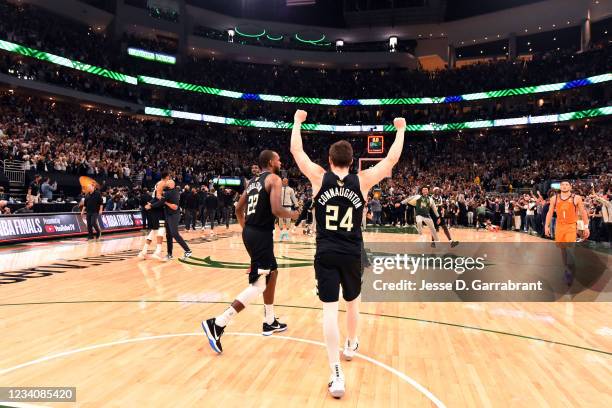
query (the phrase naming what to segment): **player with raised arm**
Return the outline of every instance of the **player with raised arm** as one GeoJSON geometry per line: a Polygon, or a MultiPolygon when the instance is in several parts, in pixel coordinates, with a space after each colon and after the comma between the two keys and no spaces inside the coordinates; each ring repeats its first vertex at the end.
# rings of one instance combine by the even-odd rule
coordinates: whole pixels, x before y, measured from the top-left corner
{"type": "Polygon", "coordinates": [[[342,354],[347,361],[352,359],[358,347],[359,296],[361,292],[362,266],[361,256],[363,244],[361,223],[367,195],[370,189],[391,173],[391,169],[399,160],[403,146],[406,123],[403,118],[395,118],[394,123],[397,130],[395,140],[386,157],[374,166],[357,174],[348,173],[353,161],[353,149],[347,141],[336,142],[329,148],[329,159],[330,171],[326,171],[320,166],[312,161],[304,151],[301,136],[301,124],[305,121],[307,114],[303,109],[295,112],[291,141],[291,152],[298,167],[309,180],[312,185],[316,225],[316,251],[314,263],[315,274],[319,299],[323,302],[323,328],[329,362],[332,372],[328,387],[329,391],[334,398],[343,397],[345,390],[345,378],[340,364],[338,316],[338,305],[340,286],[347,305],[347,328],[348,334],[342,354]]]}
{"type": "Polygon", "coordinates": [[[438,209],[433,198],[429,194],[429,189],[426,185],[421,188],[421,194],[409,197],[401,202],[401,204],[407,204],[415,207],[416,217],[416,227],[419,234],[423,236],[423,224],[428,226],[432,235],[432,241],[431,246],[435,248],[435,242],[439,241],[437,230],[431,217],[432,212],[437,220],[440,218],[440,214],[438,213],[438,209]]]}

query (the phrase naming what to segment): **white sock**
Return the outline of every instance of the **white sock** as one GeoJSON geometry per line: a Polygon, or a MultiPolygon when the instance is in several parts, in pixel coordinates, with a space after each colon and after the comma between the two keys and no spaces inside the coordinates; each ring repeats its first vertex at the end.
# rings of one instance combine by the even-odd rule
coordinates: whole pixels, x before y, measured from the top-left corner
{"type": "Polygon", "coordinates": [[[143,247],[142,252],[147,252],[149,247],[149,243],[145,243],[143,247]]]}
{"type": "Polygon", "coordinates": [[[323,328],[325,341],[327,348],[328,358],[330,366],[334,367],[335,364],[339,364],[340,360],[339,351],[339,339],[338,316],[338,302],[323,302],[323,328]]]}
{"type": "Polygon", "coordinates": [[[351,301],[346,303],[347,309],[347,315],[346,313],[347,321],[347,327],[348,337],[352,348],[354,349],[354,346],[357,342],[357,337],[359,322],[359,311],[360,297],[358,297],[351,301]]]}
{"type": "Polygon", "coordinates": [[[162,246],[161,244],[158,244],[157,243],[156,248],[155,252],[157,253],[161,253],[162,251],[162,246]]]}
{"type": "Polygon", "coordinates": [[[233,318],[236,314],[237,316],[237,311],[231,306],[227,309],[220,315],[215,318],[215,324],[221,327],[225,327],[233,318]]]}
{"type": "Polygon", "coordinates": [[[274,313],[274,305],[272,304],[264,304],[264,322],[268,324],[272,324],[273,323],[275,318],[274,313]]]}
{"type": "Polygon", "coordinates": [[[330,364],[331,372],[332,372],[332,376],[335,376],[336,372],[336,367],[338,367],[338,371],[342,377],[343,373],[343,371],[340,363],[338,362],[336,363],[334,363],[330,364]]]}

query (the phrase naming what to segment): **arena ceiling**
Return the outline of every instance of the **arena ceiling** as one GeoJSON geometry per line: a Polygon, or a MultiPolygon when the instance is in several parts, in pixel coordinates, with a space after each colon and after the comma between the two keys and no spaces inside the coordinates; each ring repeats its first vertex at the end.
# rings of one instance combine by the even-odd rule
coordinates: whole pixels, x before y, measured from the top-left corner
{"type": "Polygon", "coordinates": [[[293,7],[287,6],[287,0],[188,0],[188,4],[240,18],[281,22],[287,23],[341,28],[355,26],[354,22],[364,20],[354,15],[362,14],[370,25],[391,25],[405,21],[420,23],[451,21],[525,5],[536,3],[543,0],[506,0],[502,1],[480,0],[331,0],[317,0],[315,5],[293,7]]]}

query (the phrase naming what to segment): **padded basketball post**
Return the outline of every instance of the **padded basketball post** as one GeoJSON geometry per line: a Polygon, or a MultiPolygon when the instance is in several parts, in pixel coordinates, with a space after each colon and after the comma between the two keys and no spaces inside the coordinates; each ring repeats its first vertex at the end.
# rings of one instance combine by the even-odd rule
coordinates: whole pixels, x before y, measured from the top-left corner
{"type": "MultiPolygon", "coordinates": [[[[369,168],[374,166],[384,158],[369,158],[365,157],[363,158],[359,158],[358,161],[358,170],[360,171],[365,170],[369,168]]],[[[387,178],[392,177],[392,171],[390,170],[388,174],[386,176],[387,178]]]]}

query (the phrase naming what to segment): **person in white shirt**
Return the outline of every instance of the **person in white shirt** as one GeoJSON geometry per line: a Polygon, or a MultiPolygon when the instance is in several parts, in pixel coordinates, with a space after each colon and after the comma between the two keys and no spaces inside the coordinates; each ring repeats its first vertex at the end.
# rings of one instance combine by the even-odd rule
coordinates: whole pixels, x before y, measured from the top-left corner
{"type": "MultiPolygon", "coordinates": [[[[288,179],[283,177],[282,181],[281,202],[282,207],[289,209],[297,209],[298,201],[293,188],[288,185],[288,179]]],[[[293,221],[289,218],[279,218],[280,236],[280,241],[283,241],[286,237],[286,241],[290,239],[289,233],[289,229],[293,221]]]]}
{"type": "Polygon", "coordinates": [[[526,212],[525,231],[530,234],[536,232],[535,218],[536,200],[532,196],[527,204],[526,212]]]}

